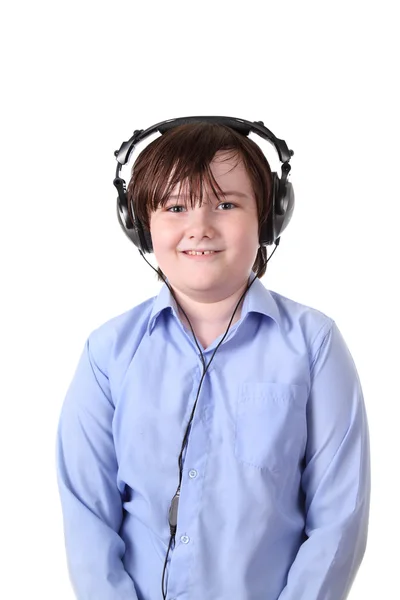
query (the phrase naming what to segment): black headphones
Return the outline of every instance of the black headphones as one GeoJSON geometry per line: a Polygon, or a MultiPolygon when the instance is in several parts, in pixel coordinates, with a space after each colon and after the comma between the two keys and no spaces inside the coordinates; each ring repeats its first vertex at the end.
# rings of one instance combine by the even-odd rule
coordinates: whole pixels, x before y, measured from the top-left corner
{"type": "Polygon", "coordinates": [[[125,180],[119,177],[121,167],[127,163],[131,153],[137,144],[158,130],[162,134],[174,127],[193,122],[206,122],[215,123],[227,126],[244,135],[248,136],[251,131],[270,142],[275,148],[282,163],[281,170],[281,177],[279,178],[276,172],[272,172],[272,203],[270,215],[261,228],[259,242],[260,246],[278,243],[277,241],[291,219],[294,208],[294,193],[292,184],[287,180],[291,169],[289,162],[294,153],[293,150],[289,150],[285,141],[277,138],[274,134],[265,127],[262,121],[252,122],[238,118],[211,116],[201,116],[199,117],[185,117],[167,120],[152,126],[145,130],[135,130],[131,138],[127,141],[122,143],[120,149],[114,152],[117,162],[116,175],[113,182],[118,192],[117,205],[117,217],[124,232],[137,248],[144,253],[152,253],[153,249],[151,236],[134,213],[133,202],[131,204],[131,211],[134,218],[133,223],[129,214],[125,180]]]}

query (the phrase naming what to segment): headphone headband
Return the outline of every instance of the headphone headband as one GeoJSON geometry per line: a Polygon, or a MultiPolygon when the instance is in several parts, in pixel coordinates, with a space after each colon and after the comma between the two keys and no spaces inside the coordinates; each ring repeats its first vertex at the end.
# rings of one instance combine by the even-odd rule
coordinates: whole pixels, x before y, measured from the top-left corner
{"type": "Polygon", "coordinates": [[[129,140],[122,143],[120,148],[114,154],[118,162],[117,171],[117,176],[122,166],[127,163],[132,152],[136,145],[155,132],[158,131],[163,134],[170,129],[184,124],[196,122],[207,122],[225,125],[244,135],[248,136],[251,131],[259,135],[271,143],[275,148],[282,163],[289,162],[291,158],[294,154],[293,150],[289,150],[285,141],[278,138],[268,129],[264,125],[262,121],[251,122],[246,120],[232,117],[208,116],[197,116],[193,117],[184,117],[166,120],[156,124],[144,130],[135,130],[129,140]]]}

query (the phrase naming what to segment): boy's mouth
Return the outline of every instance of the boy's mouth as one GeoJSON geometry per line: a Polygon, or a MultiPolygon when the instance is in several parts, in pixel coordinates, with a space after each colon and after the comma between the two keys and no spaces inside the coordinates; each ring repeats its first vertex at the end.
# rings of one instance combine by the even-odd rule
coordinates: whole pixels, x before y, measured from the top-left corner
{"type": "Polygon", "coordinates": [[[220,251],[212,250],[203,250],[205,251],[199,250],[200,251],[192,250],[187,250],[189,251],[184,251],[184,254],[196,256],[197,255],[208,255],[216,253],[220,251]]]}
{"type": "Polygon", "coordinates": [[[187,250],[189,251],[183,251],[182,254],[184,254],[189,260],[202,262],[205,261],[211,261],[222,251],[213,250],[197,251],[191,250],[187,250]]]}

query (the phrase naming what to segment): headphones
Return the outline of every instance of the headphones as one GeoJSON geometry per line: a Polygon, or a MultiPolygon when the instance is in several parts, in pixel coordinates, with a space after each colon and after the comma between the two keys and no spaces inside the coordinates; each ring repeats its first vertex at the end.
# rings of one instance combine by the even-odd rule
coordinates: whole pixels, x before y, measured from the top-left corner
{"type": "Polygon", "coordinates": [[[262,121],[251,122],[243,119],[229,117],[209,116],[201,116],[199,117],[184,117],[163,121],[144,130],[135,130],[131,138],[122,144],[120,148],[114,152],[117,162],[116,174],[113,183],[118,192],[117,203],[117,214],[118,220],[124,232],[137,248],[143,253],[153,253],[153,248],[151,236],[134,213],[133,202],[131,202],[131,212],[134,217],[133,222],[129,214],[125,180],[119,177],[122,166],[127,163],[132,152],[136,145],[156,131],[164,134],[172,128],[184,124],[198,122],[206,122],[219,124],[227,126],[239,133],[248,136],[251,131],[268,141],[275,147],[282,165],[280,178],[276,172],[272,172],[272,198],[270,215],[261,228],[259,242],[260,246],[279,244],[279,237],[291,220],[295,201],[292,183],[287,180],[291,169],[289,162],[294,153],[293,150],[289,150],[285,141],[277,138],[272,132],[265,127],[262,121]]]}

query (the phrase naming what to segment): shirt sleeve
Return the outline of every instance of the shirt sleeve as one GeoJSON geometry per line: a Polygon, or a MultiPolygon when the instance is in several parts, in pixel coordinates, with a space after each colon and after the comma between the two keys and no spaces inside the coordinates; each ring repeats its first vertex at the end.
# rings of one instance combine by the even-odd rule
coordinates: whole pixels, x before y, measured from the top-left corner
{"type": "Polygon", "coordinates": [[[308,438],[302,484],[305,496],[306,536],[288,573],[287,583],[278,600],[343,600],[347,597],[365,552],[367,539],[370,498],[370,456],[369,433],[362,389],[353,359],[336,324],[332,321],[329,331],[324,336],[311,366],[311,386],[307,409],[308,438]]]}
{"type": "Polygon", "coordinates": [[[56,453],[57,478],[63,516],[65,543],[70,580],[78,600],[138,600],[133,581],[124,568],[122,560],[125,550],[125,543],[118,534],[123,518],[122,498],[117,485],[117,465],[112,432],[112,422],[114,411],[108,378],[96,363],[89,335],[63,403],[57,431],[56,453]]]}

